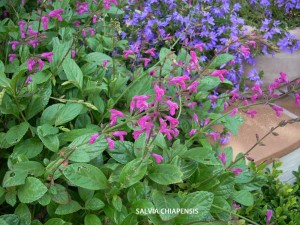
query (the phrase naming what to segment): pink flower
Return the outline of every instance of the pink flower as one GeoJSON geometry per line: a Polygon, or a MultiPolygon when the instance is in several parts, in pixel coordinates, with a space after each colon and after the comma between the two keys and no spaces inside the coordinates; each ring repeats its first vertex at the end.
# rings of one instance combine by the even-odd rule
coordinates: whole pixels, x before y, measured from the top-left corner
{"type": "Polygon", "coordinates": [[[110,125],[111,126],[115,125],[117,122],[117,117],[124,117],[124,114],[123,113],[119,111],[114,109],[110,109],[109,112],[111,113],[110,120],[111,120],[110,125]]]}
{"type": "Polygon", "coordinates": [[[145,54],[150,54],[153,58],[155,55],[154,50],[156,49],[154,48],[152,48],[147,50],[146,49],[145,54]]]}
{"type": "Polygon", "coordinates": [[[165,116],[165,117],[169,122],[171,128],[175,128],[179,123],[179,121],[175,118],[169,116],[165,116]]]}
{"type": "Polygon", "coordinates": [[[71,53],[71,57],[74,58],[75,58],[76,54],[76,50],[72,50],[71,53]]]}
{"type": "Polygon", "coordinates": [[[48,28],[49,18],[46,16],[42,16],[41,21],[42,21],[44,30],[47,30],[48,28]]]}
{"type": "Polygon", "coordinates": [[[210,135],[209,136],[213,137],[213,140],[216,141],[217,140],[217,136],[218,137],[221,135],[217,132],[212,132],[208,134],[210,135]]]}
{"type": "Polygon", "coordinates": [[[246,60],[250,55],[250,48],[248,48],[242,45],[240,49],[242,54],[246,60]]]}
{"type": "Polygon", "coordinates": [[[132,50],[125,50],[123,51],[124,55],[124,58],[127,59],[129,55],[134,55],[134,51],[132,50]]]}
{"type": "Polygon", "coordinates": [[[220,81],[223,82],[224,80],[224,76],[222,75],[225,75],[229,72],[225,69],[221,69],[223,70],[216,70],[213,72],[212,72],[211,76],[215,76],[219,77],[220,81]]]}
{"type": "Polygon", "coordinates": [[[239,90],[235,89],[231,91],[230,94],[232,95],[231,100],[233,102],[241,96],[236,92],[239,90]]]}
{"type": "Polygon", "coordinates": [[[95,34],[95,29],[93,28],[89,28],[89,32],[91,36],[94,36],[95,34]]]}
{"type": "Polygon", "coordinates": [[[251,102],[254,103],[255,103],[256,99],[258,98],[258,94],[253,94],[251,97],[251,102]]]}
{"type": "Polygon", "coordinates": [[[17,55],[15,54],[9,54],[9,61],[11,62],[15,60],[13,59],[15,59],[17,55]]]}
{"type": "Polygon", "coordinates": [[[113,4],[118,5],[118,2],[115,0],[103,0],[103,5],[106,10],[110,10],[110,3],[115,3],[113,4]]]}
{"type": "Polygon", "coordinates": [[[35,60],[31,59],[28,59],[27,62],[27,66],[29,71],[32,71],[36,64],[35,60]]]}
{"type": "Polygon", "coordinates": [[[282,108],[278,106],[274,105],[273,107],[272,105],[272,109],[276,112],[276,116],[279,117],[281,116],[281,112],[283,112],[283,108],[282,108]]]}
{"type": "Polygon", "coordinates": [[[99,133],[98,133],[91,135],[91,136],[89,140],[89,144],[94,144],[94,143],[99,136],[99,133]]]}
{"type": "Polygon", "coordinates": [[[13,51],[14,50],[15,50],[18,45],[19,45],[19,42],[17,41],[11,41],[10,43],[13,51]]]}
{"type": "Polygon", "coordinates": [[[93,21],[93,23],[97,23],[97,16],[95,15],[93,15],[92,23],[93,21]]]}
{"type": "Polygon", "coordinates": [[[148,65],[151,60],[152,59],[146,58],[141,58],[142,61],[144,61],[144,67],[147,67],[148,65]]]}
{"type": "Polygon", "coordinates": [[[138,139],[141,134],[144,133],[144,130],[135,130],[132,134],[135,140],[138,139]]]}
{"type": "Polygon", "coordinates": [[[240,175],[238,174],[244,171],[240,168],[232,168],[231,171],[235,173],[236,176],[240,175]]]}
{"type": "Polygon", "coordinates": [[[102,65],[105,69],[106,68],[108,63],[110,60],[104,60],[102,65]]]}
{"type": "Polygon", "coordinates": [[[238,108],[234,108],[230,114],[228,115],[232,117],[233,116],[238,112],[238,108]]]}
{"type": "Polygon", "coordinates": [[[204,44],[202,43],[200,44],[196,44],[194,47],[194,48],[199,50],[201,53],[203,50],[203,48],[204,44]]]}
{"type": "Polygon", "coordinates": [[[271,93],[281,84],[277,82],[274,82],[270,84],[269,87],[269,92],[271,93]]]}
{"type": "Polygon", "coordinates": [[[82,36],[85,37],[86,37],[86,30],[84,29],[82,29],[82,36]]]}
{"type": "Polygon", "coordinates": [[[253,46],[251,47],[256,48],[256,42],[254,41],[247,41],[246,43],[250,46],[253,46]]]}
{"type": "Polygon", "coordinates": [[[43,58],[48,58],[46,59],[50,62],[52,62],[52,56],[55,54],[52,52],[45,52],[41,54],[42,59],[43,58]]]}
{"type": "Polygon", "coordinates": [[[246,113],[247,114],[251,116],[251,118],[255,118],[253,117],[258,113],[254,110],[247,110],[246,113]]]}
{"type": "Polygon", "coordinates": [[[29,75],[26,79],[25,84],[28,84],[32,82],[33,81],[31,76],[29,75]]]}
{"type": "Polygon", "coordinates": [[[80,4],[76,3],[76,8],[77,8],[76,10],[79,15],[85,14],[84,13],[89,11],[88,6],[89,3],[87,2],[83,2],[80,4]]]}
{"type": "Polygon", "coordinates": [[[106,138],[106,141],[107,139],[109,149],[112,150],[114,149],[114,141],[110,138],[106,138]]]}
{"type": "Polygon", "coordinates": [[[24,31],[24,30],[26,23],[25,21],[19,21],[18,24],[21,32],[24,31]]]}
{"type": "Polygon", "coordinates": [[[35,39],[31,39],[33,40],[29,40],[28,43],[29,44],[34,48],[36,48],[38,46],[39,42],[39,40],[35,39]]]}
{"type": "Polygon", "coordinates": [[[156,83],[154,86],[154,90],[156,94],[156,101],[159,102],[160,102],[162,98],[164,95],[164,90],[160,88],[156,83]]]}
{"type": "Polygon", "coordinates": [[[195,81],[191,83],[187,89],[188,90],[193,90],[191,91],[196,93],[198,91],[197,88],[197,86],[201,83],[199,81],[195,81]]]}
{"type": "Polygon", "coordinates": [[[210,120],[210,118],[206,118],[203,123],[203,126],[205,126],[209,124],[210,120]]]}
{"type": "Polygon", "coordinates": [[[198,59],[195,51],[190,51],[190,54],[191,58],[189,62],[190,62],[192,66],[196,67],[198,64],[198,59]]]}
{"type": "Polygon", "coordinates": [[[261,96],[262,95],[262,91],[260,87],[260,83],[259,85],[258,83],[254,85],[251,90],[254,92],[256,92],[261,96]]]}
{"type": "Polygon", "coordinates": [[[78,28],[80,25],[80,21],[74,21],[73,24],[78,28]]]}
{"type": "Polygon", "coordinates": [[[282,72],[280,72],[280,78],[283,83],[284,80],[285,83],[289,83],[289,81],[287,77],[286,73],[282,72]]]}
{"type": "Polygon", "coordinates": [[[187,76],[186,75],[182,76],[174,77],[170,80],[169,84],[178,84],[182,89],[186,89],[186,86],[185,81],[189,80],[191,79],[187,76]]]}
{"type": "Polygon", "coordinates": [[[113,136],[121,138],[120,139],[120,141],[124,141],[124,136],[127,135],[127,132],[123,131],[114,131],[113,134],[113,136]]]}
{"type": "Polygon", "coordinates": [[[140,112],[147,109],[148,107],[148,103],[145,101],[150,98],[148,97],[150,96],[145,95],[141,95],[139,96],[135,96],[133,97],[131,102],[130,104],[130,108],[131,112],[133,111],[135,107],[141,110],[140,111],[140,112]]]}
{"type": "Polygon", "coordinates": [[[295,93],[294,97],[295,95],[295,104],[296,106],[300,106],[300,94],[299,93],[295,93]]]}
{"type": "Polygon", "coordinates": [[[269,223],[272,217],[273,213],[273,211],[271,210],[267,210],[266,215],[266,219],[268,223],[269,223]]]}
{"type": "Polygon", "coordinates": [[[157,164],[158,163],[159,164],[160,162],[161,164],[161,162],[163,159],[164,158],[160,155],[154,153],[150,154],[155,158],[157,164]]]}
{"type": "Polygon", "coordinates": [[[45,63],[40,59],[37,60],[39,64],[38,69],[41,70],[43,69],[45,63]]]}
{"type": "Polygon", "coordinates": [[[29,34],[35,37],[39,36],[38,35],[38,32],[33,30],[31,26],[28,26],[28,30],[29,34]]]}
{"type": "Polygon", "coordinates": [[[169,100],[168,99],[165,103],[169,106],[170,114],[171,116],[175,115],[176,111],[178,108],[178,104],[173,102],[169,100]]]}
{"type": "Polygon", "coordinates": [[[224,106],[224,111],[227,111],[228,109],[229,104],[225,101],[224,104],[223,108],[224,106]]]}
{"type": "Polygon", "coordinates": [[[55,17],[59,20],[57,21],[63,21],[63,19],[61,15],[62,12],[63,14],[64,10],[62,9],[57,9],[52,11],[48,14],[50,18],[51,17],[55,17]]]}
{"type": "Polygon", "coordinates": [[[220,159],[224,166],[226,163],[226,154],[227,153],[223,152],[222,153],[217,155],[219,159],[220,159]]]}
{"type": "Polygon", "coordinates": [[[243,106],[244,104],[244,106],[248,106],[248,104],[249,104],[247,99],[245,99],[244,102],[243,106]]]}
{"type": "Polygon", "coordinates": [[[194,109],[195,105],[197,105],[197,102],[191,102],[186,105],[192,109],[194,109]]]}
{"type": "Polygon", "coordinates": [[[194,112],[193,117],[194,121],[198,124],[199,122],[198,115],[195,113],[194,112]]]}
{"type": "Polygon", "coordinates": [[[197,129],[192,129],[189,133],[190,136],[193,136],[197,131],[197,129]]]}

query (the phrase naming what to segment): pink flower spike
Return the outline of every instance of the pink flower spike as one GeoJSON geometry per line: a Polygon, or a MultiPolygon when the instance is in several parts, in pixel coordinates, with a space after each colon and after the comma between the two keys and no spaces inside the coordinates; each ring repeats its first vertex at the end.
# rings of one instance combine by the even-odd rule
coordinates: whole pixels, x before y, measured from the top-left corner
{"type": "Polygon", "coordinates": [[[248,104],[249,104],[247,99],[245,99],[244,102],[243,106],[244,104],[244,106],[248,106],[248,104]]]}
{"type": "Polygon", "coordinates": [[[105,69],[106,68],[108,63],[110,60],[104,60],[102,65],[105,69]]]}
{"type": "Polygon", "coordinates": [[[41,22],[42,20],[44,30],[47,30],[48,28],[49,18],[47,16],[43,16],[41,19],[41,22]]]}
{"type": "Polygon", "coordinates": [[[213,72],[212,72],[211,76],[215,76],[219,77],[220,81],[223,82],[224,80],[224,76],[222,75],[225,75],[229,72],[227,70],[223,69],[221,70],[216,70],[213,72]]]}
{"type": "Polygon", "coordinates": [[[216,141],[217,140],[217,136],[218,137],[221,135],[217,132],[212,132],[208,134],[210,135],[209,136],[213,137],[213,140],[216,141]]]}
{"type": "Polygon", "coordinates": [[[276,116],[279,117],[281,116],[281,112],[283,112],[283,108],[282,108],[278,106],[274,105],[273,107],[272,105],[272,109],[276,112],[276,116]]]}
{"type": "Polygon", "coordinates": [[[242,54],[243,55],[245,59],[249,58],[250,54],[250,48],[248,48],[242,45],[240,49],[242,54]]]}
{"type": "Polygon", "coordinates": [[[169,121],[170,125],[171,128],[175,128],[179,123],[179,121],[175,118],[169,116],[165,116],[165,118],[169,121]]]}
{"type": "Polygon", "coordinates": [[[95,29],[93,28],[89,28],[89,32],[91,36],[94,36],[95,34],[95,29]]]}
{"type": "Polygon", "coordinates": [[[124,141],[124,136],[127,135],[127,132],[123,131],[114,131],[113,134],[113,136],[121,138],[120,139],[120,141],[124,141]]]}
{"type": "Polygon", "coordinates": [[[193,114],[193,118],[198,125],[199,122],[198,115],[195,113],[193,114]]]}
{"type": "Polygon", "coordinates": [[[176,112],[177,109],[178,111],[178,104],[173,102],[169,100],[168,99],[165,103],[169,106],[170,114],[172,116],[174,116],[176,112]]]}
{"type": "Polygon", "coordinates": [[[218,157],[221,161],[224,166],[226,163],[226,154],[227,153],[223,152],[222,153],[217,155],[218,157]]]}
{"type": "Polygon", "coordinates": [[[24,31],[24,26],[25,28],[26,22],[24,21],[19,21],[18,24],[21,32],[24,31]]]}
{"type": "Polygon", "coordinates": [[[113,109],[109,110],[110,114],[111,112],[110,121],[111,119],[110,126],[111,126],[115,125],[117,121],[117,117],[124,117],[124,114],[120,111],[113,109]]]}
{"type": "Polygon", "coordinates": [[[28,59],[27,62],[27,67],[29,71],[32,71],[36,64],[35,60],[31,59],[28,59]]]}
{"type": "Polygon", "coordinates": [[[125,50],[123,51],[124,55],[124,58],[127,59],[129,55],[134,55],[134,51],[132,50],[125,50]]]}
{"type": "Polygon", "coordinates": [[[155,52],[154,54],[155,48],[152,48],[147,50],[146,49],[145,54],[150,54],[153,58],[155,56],[155,52]]]}
{"type": "Polygon", "coordinates": [[[32,82],[33,81],[31,76],[29,75],[26,79],[25,84],[28,84],[32,82]]]}
{"type": "Polygon", "coordinates": [[[86,37],[86,30],[84,29],[82,29],[82,36],[85,37],[86,37]]]}
{"type": "Polygon", "coordinates": [[[266,219],[268,224],[269,223],[272,217],[273,213],[273,211],[271,210],[267,210],[266,215],[266,219]]]}
{"type": "Polygon", "coordinates": [[[204,44],[202,43],[200,44],[196,44],[194,47],[194,48],[199,50],[201,53],[203,50],[203,48],[204,44]]]}
{"type": "Polygon", "coordinates": [[[191,79],[187,76],[186,75],[182,76],[174,77],[170,80],[169,84],[178,84],[182,89],[186,89],[186,86],[185,81],[189,80],[191,79]]]}
{"type": "Polygon", "coordinates": [[[11,41],[10,43],[13,51],[14,50],[15,50],[18,45],[19,45],[19,42],[17,41],[11,41]]]}
{"type": "Polygon", "coordinates": [[[295,104],[296,106],[300,106],[300,94],[299,93],[295,93],[294,97],[295,95],[295,104]]]}
{"type": "Polygon", "coordinates": [[[46,59],[50,62],[52,62],[52,56],[55,54],[52,52],[44,52],[46,53],[42,53],[41,56],[43,58],[48,58],[46,59]]]}
{"type": "Polygon", "coordinates": [[[187,89],[188,90],[192,90],[192,92],[196,93],[198,91],[197,88],[197,86],[201,83],[198,81],[193,81],[195,82],[191,83],[187,89]]]}
{"type": "Polygon", "coordinates": [[[203,123],[203,126],[205,126],[209,124],[210,120],[210,118],[206,118],[203,123]]]}
{"type": "Polygon", "coordinates": [[[164,90],[160,88],[156,83],[154,86],[154,90],[156,94],[156,101],[159,102],[160,102],[162,98],[164,95],[164,90]]]}
{"type": "Polygon", "coordinates": [[[255,84],[252,88],[251,90],[254,92],[256,92],[260,95],[262,95],[262,91],[260,87],[260,84],[255,84]]]}
{"type": "Polygon", "coordinates": [[[246,114],[250,115],[252,119],[254,118],[257,113],[255,110],[247,110],[246,114]]]}
{"type": "Polygon", "coordinates": [[[106,139],[108,143],[108,148],[111,150],[115,149],[114,148],[114,141],[110,138],[106,138],[106,139]]]}
{"type": "Polygon", "coordinates": [[[238,108],[234,108],[236,109],[233,109],[231,113],[228,115],[232,117],[233,116],[238,112],[238,108]]]}
{"type": "Polygon", "coordinates": [[[45,63],[40,59],[38,59],[38,63],[39,63],[38,69],[41,70],[43,69],[45,63]]]}
{"type": "Polygon", "coordinates": [[[192,129],[189,133],[190,136],[193,136],[197,131],[197,129],[192,129]]]}
{"type": "Polygon", "coordinates": [[[76,54],[76,50],[72,50],[71,53],[71,57],[74,58],[75,58],[76,54]]]}
{"type": "Polygon", "coordinates": [[[163,160],[163,157],[160,155],[154,153],[150,154],[155,158],[156,162],[156,163],[160,164],[163,160]]]}
{"type": "Polygon", "coordinates": [[[151,60],[152,59],[146,58],[141,58],[142,61],[144,61],[144,67],[147,67],[148,65],[151,60]]]}
{"type": "Polygon", "coordinates": [[[198,64],[198,60],[197,55],[195,51],[190,51],[190,57],[191,55],[190,63],[193,63],[191,64],[197,65],[198,64]]]}
{"type": "Polygon", "coordinates": [[[64,20],[63,19],[61,15],[62,12],[63,14],[64,10],[62,9],[57,9],[52,11],[48,14],[50,18],[51,17],[56,17],[60,22],[64,20]]]}
{"type": "Polygon", "coordinates": [[[197,102],[191,102],[186,105],[192,109],[194,109],[194,108],[197,104],[197,102]]]}
{"type": "Polygon", "coordinates": [[[9,61],[11,62],[15,60],[13,59],[15,59],[17,55],[15,54],[9,54],[9,61]]]}
{"type": "Polygon", "coordinates": [[[287,77],[286,73],[282,72],[280,72],[280,79],[286,83],[289,83],[289,81],[287,77]]]}
{"type": "Polygon", "coordinates": [[[89,144],[94,144],[94,143],[99,136],[99,133],[98,133],[91,135],[91,136],[89,140],[89,144]]]}
{"type": "Polygon", "coordinates": [[[240,175],[238,174],[244,171],[240,168],[232,168],[231,171],[235,173],[236,176],[240,175]]]}
{"type": "Polygon", "coordinates": [[[97,23],[97,16],[95,15],[93,15],[92,23],[93,21],[93,23],[97,23]]]}
{"type": "Polygon", "coordinates": [[[254,103],[255,103],[255,102],[258,97],[258,95],[257,94],[253,94],[251,97],[251,102],[254,103]]]}

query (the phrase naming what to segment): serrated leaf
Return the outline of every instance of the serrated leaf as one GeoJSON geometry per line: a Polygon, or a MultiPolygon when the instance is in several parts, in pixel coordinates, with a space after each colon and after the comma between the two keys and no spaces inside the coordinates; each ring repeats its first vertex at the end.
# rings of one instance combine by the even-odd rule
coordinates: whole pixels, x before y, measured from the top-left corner
{"type": "Polygon", "coordinates": [[[133,160],[124,166],[121,172],[119,177],[119,181],[122,187],[122,188],[126,188],[136,183],[144,177],[146,173],[147,169],[147,165],[144,163],[139,159],[134,159],[136,160],[133,160]]]}
{"type": "Polygon", "coordinates": [[[90,199],[85,202],[85,208],[89,210],[99,210],[101,209],[105,206],[104,202],[99,199],[99,198],[94,197],[90,199]]]}
{"type": "Polygon", "coordinates": [[[68,103],[63,107],[61,108],[57,115],[55,122],[55,126],[58,126],[66,123],[72,120],[78,116],[81,112],[83,108],[83,105],[78,103],[68,103]]]}
{"type": "Polygon", "coordinates": [[[65,176],[73,185],[91,190],[99,190],[107,188],[108,184],[107,178],[105,176],[101,170],[94,166],[88,164],[82,163],[75,163],[70,165],[65,169],[62,171],[65,176]]]}
{"type": "Polygon", "coordinates": [[[47,123],[51,125],[53,125],[54,124],[58,113],[64,106],[64,104],[60,103],[56,104],[54,104],[48,107],[43,111],[40,122],[43,124],[47,123]]]}
{"type": "Polygon", "coordinates": [[[29,127],[29,124],[27,122],[23,122],[18,125],[11,127],[8,131],[5,136],[6,141],[10,144],[15,144],[19,142],[26,133],[29,127]]]}
{"type": "Polygon", "coordinates": [[[159,215],[163,221],[167,221],[170,220],[174,218],[179,215],[177,213],[165,213],[164,210],[167,209],[174,210],[174,212],[176,212],[176,209],[180,209],[180,207],[177,201],[173,198],[169,196],[158,191],[154,191],[152,195],[153,201],[156,208],[157,210],[158,208],[159,215]]]}
{"type": "Polygon", "coordinates": [[[48,190],[46,186],[38,179],[34,177],[27,177],[24,185],[19,188],[18,191],[18,197],[21,203],[30,203],[35,201],[42,197],[47,191],[48,190]]]}
{"type": "Polygon", "coordinates": [[[234,56],[226,53],[224,54],[219,54],[210,65],[209,68],[210,69],[214,69],[221,66],[225,64],[234,58],[234,56]]]}
{"type": "Polygon", "coordinates": [[[155,165],[149,169],[149,173],[148,175],[151,180],[159,184],[163,185],[167,185],[177,183],[183,182],[181,178],[183,175],[181,171],[180,171],[178,167],[170,164],[158,164],[156,165],[155,165]]]}
{"type": "Polygon", "coordinates": [[[233,194],[233,200],[241,204],[246,206],[250,206],[254,204],[254,200],[253,196],[249,191],[245,190],[241,190],[239,191],[235,191],[233,194]]]}
{"type": "Polygon", "coordinates": [[[73,200],[71,200],[68,204],[60,205],[59,205],[55,211],[55,214],[60,215],[64,215],[71,214],[78,211],[82,208],[78,202],[73,200]]]}
{"type": "Polygon", "coordinates": [[[131,161],[135,159],[134,155],[133,144],[132,142],[126,141],[116,141],[115,144],[113,151],[108,151],[108,153],[113,159],[122,164],[126,164],[131,161]]]}
{"type": "Polygon", "coordinates": [[[83,75],[81,70],[74,60],[70,58],[67,59],[66,58],[62,64],[64,72],[65,72],[68,79],[70,81],[74,82],[75,85],[80,89],[82,89],[83,81],[83,75]]]}

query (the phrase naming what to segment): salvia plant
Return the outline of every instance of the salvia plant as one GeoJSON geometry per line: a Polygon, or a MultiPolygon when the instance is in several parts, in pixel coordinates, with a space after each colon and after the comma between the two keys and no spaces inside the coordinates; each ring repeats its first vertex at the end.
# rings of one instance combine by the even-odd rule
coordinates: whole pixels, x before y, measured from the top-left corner
{"type": "MultiPolygon", "coordinates": [[[[138,19],[135,25],[124,22],[137,12],[140,16],[149,5],[165,11],[148,13],[146,17],[157,19],[151,26],[156,27],[158,22],[163,22],[161,15],[169,10],[174,14],[177,2],[155,1],[137,1],[121,2],[115,0],[89,1],[84,2],[68,0],[52,1],[12,1],[1,1],[2,16],[0,31],[1,50],[0,55],[0,113],[1,122],[0,145],[1,151],[0,224],[84,224],[88,225],[101,224],[235,224],[238,217],[251,224],[258,224],[255,220],[249,219],[236,211],[237,204],[252,206],[254,201],[252,192],[261,188],[266,183],[258,170],[246,164],[249,152],[266,137],[259,139],[249,151],[234,158],[231,147],[221,149],[221,145],[228,143],[232,134],[236,136],[245,116],[255,119],[256,112],[251,106],[262,104],[269,105],[274,111],[274,115],[279,117],[284,109],[273,104],[276,99],[289,94],[294,95],[296,105],[300,104],[300,79],[291,82],[283,71],[265,91],[258,82],[242,91],[230,77],[230,73],[239,69],[236,65],[237,53],[247,60],[251,51],[259,46],[273,46],[270,42],[252,33],[237,32],[233,35],[224,36],[223,44],[213,45],[204,37],[202,43],[192,39],[189,29],[196,29],[196,22],[200,23],[207,9],[191,1],[183,3],[182,14],[191,11],[191,15],[185,15],[182,23],[170,14],[170,26],[166,32],[179,32],[170,38],[160,30],[144,45],[144,40],[140,40],[141,45],[135,44],[130,34],[144,35],[136,26],[144,24],[138,19]],[[289,91],[279,95],[277,91],[284,87],[289,91]],[[220,133],[216,131],[215,124],[224,128],[220,133]],[[158,44],[152,42],[160,33],[158,44]]],[[[219,24],[238,9],[236,4],[232,12],[224,8],[219,17],[219,24]]],[[[272,209],[266,212],[267,223],[272,222],[272,209]]],[[[281,122],[278,127],[300,121],[294,120],[281,122]]],[[[215,24],[211,27],[205,28],[209,32],[214,32],[215,24]]],[[[233,33],[237,24],[231,24],[233,33]]],[[[221,2],[216,1],[216,7],[220,7],[221,2]]],[[[213,23],[207,14],[208,23],[213,23]]],[[[274,134],[275,126],[269,134],[274,134]]]]}

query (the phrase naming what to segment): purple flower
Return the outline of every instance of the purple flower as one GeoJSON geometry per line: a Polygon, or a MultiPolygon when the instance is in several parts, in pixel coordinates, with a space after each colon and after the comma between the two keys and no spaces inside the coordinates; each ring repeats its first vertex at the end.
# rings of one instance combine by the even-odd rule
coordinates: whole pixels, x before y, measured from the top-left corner
{"type": "Polygon", "coordinates": [[[64,11],[63,9],[57,9],[52,11],[48,14],[50,18],[51,17],[55,17],[59,20],[57,21],[62,21],[63,19],[61,15],[64,11]]]}
{"type": "Polygon", "coordinates": [[[160,164],[163,159],[164,158],[160,155],[154,153],[150,154],[155,158],[156,162],[156,163],[160,164]]]}
{"type": "Polygon", "coordinates": [[[223,152],[222,153],[217,155],[220,160],[221,160],[222,164],[224,164],[225,166],[226,162],[226,154],[227,153],[223,152]]]}
{"type": "Polygon", "coordinates": [[[266,215],[266,219],[268,223],[269,223],[272,217],[273,213],[273,211],[271,210],[267,210],[266,215]]]}
{"type": "Polygon", "coordinates": [[[25,84],[28,84],[32,82],[33,81],[31,76],[29,75],[26,79],[25,84]]]}
{"type": "Polygon", "coordinates": [[[231,171],[235,173],[236,176],[240,175],[238,174],[244,171],[242,170],[244,169],[238,168],[232,168],[231,171]]]}
{"type": "Polygon", "coordinates": [[[225,133],[221,134],[220,140],[219,138],[219,143],[223,145],[227,144],[228,143],[229,143],[231,137],[231,133],[229,132],[226,133],[224,134],[225,133]]]}
{"type": "Polygon", "coordinates": [[[94,143],[99,136],[101,134],[97,133],[95,134],[93,134],[90,138],[89,140],[89,144],[94,144],[94,143]]]}
{"type": "Polygon", "coordinates": [[[15,54],[9,54],[9,61],[11,62],[15,60],[13,59],[15,59],[17,55],[15,54]]]}
{"type": "Polygon", "coordinates": [[[49,19],[47,16],[43,16],[41,19],[41,22],[42,20],[44,30],[47,30],[48,29],[48,25],[49,19]]]}

